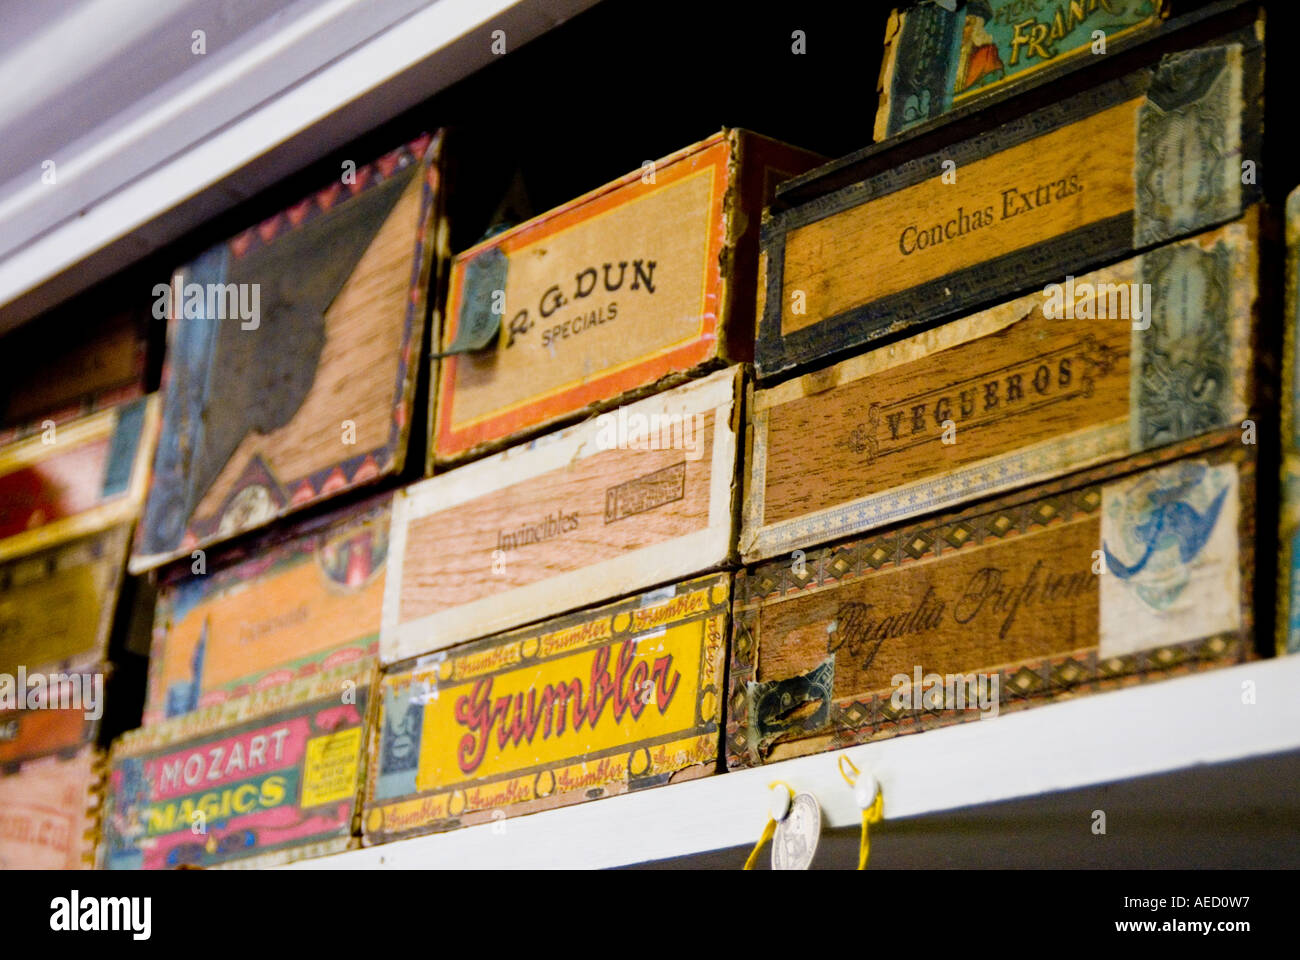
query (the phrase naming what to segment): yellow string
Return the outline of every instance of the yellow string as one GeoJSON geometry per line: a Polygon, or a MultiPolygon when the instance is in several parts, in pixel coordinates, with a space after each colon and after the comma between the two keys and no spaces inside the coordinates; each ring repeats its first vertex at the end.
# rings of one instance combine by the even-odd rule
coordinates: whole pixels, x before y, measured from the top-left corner
{"type": "Polygon", "coordinates": [[[757,861],[760,851],[768,841],[772,838],[775,829],[776,821],[769,817],[763,832],[757,844],[753,849],[746,862],[743,868],[745,870],[753,870],[757,861]]]}
{"type": "Polygon", "coordinates": [[[868,862],[870,845],[869,840],[869,825],[879,823],[883,818],[883,795],[878,786],[872,806],[863,811],[858,870],[865,870],[868,862]]]}
{"type": "MultiPolygon", "coordinates": [[[[766,843],[773,837],[777,821],[769,816],[761,837],[749,856],[743,868],[745,870],[753,870],[760,852],[766,843]]],[[[793,800],[794,790],[783,781],[773,781],[768,785],[769,791],[779,785],[784,786],[793,800]]]]}
{"type": "Polygon", "coordinates": [[[840,755],[838,763],[838,768],[844,780],[852,787],[855,785],[857,777],[861,773],[856,766],[847,755],[840,755]],[[845,763],[852,771],[852,777],[845,769],[845,763]]]}
{"type": "MultiPolygon", "coordinates": [[[[878,785],[871,807],[863,809],[858,870],[865,870],[868,862],[870,845],[869,838],[869,825],[881,822],[883,818],[883,793],[878,785]]],[[[852,788],[861,772],[847,755],[841,755],[837,766],[843,778],[852,788]],[[852,777],[845,768],[846,764],[852,771],[852,777]]]]}

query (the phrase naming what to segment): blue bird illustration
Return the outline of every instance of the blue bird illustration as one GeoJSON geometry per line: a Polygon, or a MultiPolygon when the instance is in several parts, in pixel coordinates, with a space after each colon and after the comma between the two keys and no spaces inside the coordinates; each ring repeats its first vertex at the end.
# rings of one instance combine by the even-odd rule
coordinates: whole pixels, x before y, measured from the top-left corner
{"type": "Polygon", "coordinates": [[[1153,508],[1148,519],[1136,526],[1135,534],[1138,541],[1145,544],[1145,551],[1138,561],[1130,566],[1117,559],[1104,542],[1103,548],[1108,569],[1116,573],[1121,579],[1128,580],[1140,574],[1157,551],[1172,541],[1178,544],[1180,559],[1185,565],[1198,554],[1208,540],[1216,524],[1228,491],[1225,486],[1203,514],[1181,499],[1198,481],[1188,481],[1171,488],[1154,491],[1147,496],[1153,508]]]}

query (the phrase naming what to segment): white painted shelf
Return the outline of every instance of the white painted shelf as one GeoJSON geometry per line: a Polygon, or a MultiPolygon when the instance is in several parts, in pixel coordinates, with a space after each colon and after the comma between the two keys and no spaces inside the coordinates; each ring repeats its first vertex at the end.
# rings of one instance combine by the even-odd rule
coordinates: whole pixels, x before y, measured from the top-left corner
{"type": "Polygon", "coordinates": [[[5,127],[27,98],[55,94],[73,80],[87,98],[80,111],[96,121],[76,142],[46,144],[51,160],[57,160],[57,182],[45,183],[42,166],[0,173],[0,334],[169,243],[196,226],[487,65],[498,30],[508,54],[594,4],[595,0],[298,0],[240,34],[240,5],[228,0],[96,0],[26,40],[19,54],[0,58],[0,78],[15,79],[17,100],[0,92],[0,146],[29,122],[25,113],[5,127]],[[85,46],[87,59],[105,46],[185,54],[195,65],[167,78],[170,87],[138,102],[121,104],[114,99],[117,74],[97,73],[91,58],[83,70],[68,62],[72,42],[85,46]],[[234,36],[202,57],[190,56],[190,28],[231,20],[234,36]],[[59,66],[29,79],[38,85],[27,91],[13,74],[30,73],[42,61],[59,66]]]}
{"type": "Polygon", "coordinates": [[[754,844],[767,818],[768,784],[778,779],[819,798],[829,828],[856,827],[861,815],[836,766],[842,753],[876,776],[883,789],[886,821],[1068,790],[1300,749],[1300,657],[1293,656],[1156,682],[919,734],[530,815],[293,864],[296,869],[453,868],[610,868],[754,844]]]}

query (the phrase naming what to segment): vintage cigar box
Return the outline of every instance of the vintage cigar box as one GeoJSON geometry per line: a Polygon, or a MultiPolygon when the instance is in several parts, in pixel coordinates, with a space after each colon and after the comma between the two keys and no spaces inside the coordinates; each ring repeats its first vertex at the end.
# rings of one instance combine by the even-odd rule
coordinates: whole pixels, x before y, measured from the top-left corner
{"type": "Polygon", "coordinates": [[[809,551],[804,558],[771,560],[736,575],[727,741],[728,765],[747,766],[962,722],[996,717],[998,713],[1237,662],[1254,656],[1252,609],[1255,519],[1255,448],[1235,430],[1184,443],[1184,458],[1167,463],[1148,453],[946,515],[892,528],[876,536],[809,551]]]}
{"type": "Polygon", "coordinates": [[[1297,331],[1300,327],[1300,187],[1287,197],[1285,217],[1287,254],[1286,261],[1284,336],[1281,401],[1282,464],[1278,579],[1277,653],[1300,653],[1300,419],[1300,377],[1297,365],[1300,361],[1296,346],[1297,331]]]}
{"type": "Polygon", "coordinates": [[[105,531],[19,557],[0,562],[0,673],[13,674],[18,666],[60,665],[97,663],[107,658],[109,639],[123,577],[130,540],[130,524],[122,524],[105,531]]]}
{"type": "Polygon", "coordinates": [[[113,744],[99,861],[107,869],[155,869],[226,866],[262,867],[343,850],[353,845],[353,829],[364,774],[365,724],[374,674],[373,657],[318,673],[272,690],[219,704],[124,735],[113,744]]]}
{"type": "Polygon", "coordinates": [[[24,763],[19,767],[0,774],[0,869],[30,870],[35,869],[66,870],[91,868],[94,864],[104,762],[102,754],[92,746],[87,745],[69,755],[48,757],[24,763]]]}
{"type": "Polygon", "coordinates": [[[106,663],[69,666],[61,664],[30,665],[20,664],[0,672],[0,770],[11,769],[33,759],[54,755],[64,756],[96,740],[105,706],[104,695],[109,668],[106,663]]]}
{"type": "Polygon", "coordinates": [[[928,327],[942,319],[1042,287],[1067,272],[1078,274],[1133,253],[1237,218],[1260,196],[1257,178],[1262,112],[1262,19],[1207,43],[1171,53],[1144,67],[987,127],[965,139],[869,149],[782,185],[762,228],[760,316],[755,362],[760,381],[928,327]]]}
{"type": "Polygon", "coordinates": [[[143,502],[158,425],[158,400],[152,396],[131,401],[60,426],[53,423],[38,433],[0,449],[0,562],[135,520],[143,502]]]}
{"type": "Polygon", "coordinates": [[[212,551],[199,571],[193,563],[183,563],[161,582],[155,614],[144,721],[147,725],[305,677],[320,670],[376,656],[385,579],[391,498],[387,496],[264,535],[251,542],[212,551]]]}
{"type": "Polygon", "coordinates": [[[411,486],[394,498],[390,559],[380,639],[381,659],[387,664],[726,565],[734,553],[737,438],[744,367],[735,366],[411,486]]]}
{"type": "Polygon", "coordinates": [[[740,545],[746,563],[865,531],[1241,423],[1251,413],[1254,335],[1259,296],[1258,206],[1237,221],[1078,277],[1068,275],[1036,292],[767,389],[755,390],[750,403],[747,472],[740,545]]]}
{"type": "Polygon", "coordinates": [[[885,50],[879,83],[880,101],[875,124],[875,139],[882,140],[994,92],[1000,92],[1063,63],[1110,51],[1124,38],[1144,36],[1159,24],[1168,4],[1158,0],[972,0],[953,9],[932,1],[891,12],[886,29],[885,50]],[[1101,31],[1106,46],[1099,49],[1096,31],[1101,31]]]}
{"type": "Polygon", "coordinates": [[[144,317],[134,310],[121,309],[104,316],[86,317],[87,305],[80,303],[76,317],[63,308],[0,339],[0,446],[43,431],[51,422],[57,425],[139,398],[146,393],[149,329],[144,317]]]}
{"type": "Polygon", "coordinates": [[[136,573],[237,535],[324,499],[393,474],[403,469],[425,329],[431,278],[443,243],[440,176],[441,136],[425,136],[402,146],[318,192],[184,266],[155,293],[170,308],[162,432],[148,500],[130,565],[136,573]]]}
{"type": "Polygon", "coordinates": [[[416,833],[449,829],[708,775],[718,766],[731,574],[722,572],[405,662],[386,669],[379,685],[377,718],[373,727],[364,822],[365,843],[379,843],[416,833]]]}
{"type": "Polygon", "coordinates": [[[439,466],[460,460],[718,366],[752,360],[758,229],[761,212],[777,181],[812,168],[821,158],[743,130],[722,132],[481,243],[454,258],[451,265],[441,372],[432,453],[439,466]]]}

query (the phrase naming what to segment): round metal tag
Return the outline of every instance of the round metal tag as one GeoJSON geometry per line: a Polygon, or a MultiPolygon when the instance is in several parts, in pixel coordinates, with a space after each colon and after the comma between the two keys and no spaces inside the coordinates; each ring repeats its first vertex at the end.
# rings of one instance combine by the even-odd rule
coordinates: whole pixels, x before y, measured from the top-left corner
{"type": "Polygon", "coordinates": [[[805,870],[809,868],[817,850],[822,824],[822,816],[819,804],[814,796],[808,793],[800,793],[794,797],[788,816],[777,823],[772,844],[771,864],[773,870],[805,870]]]}

